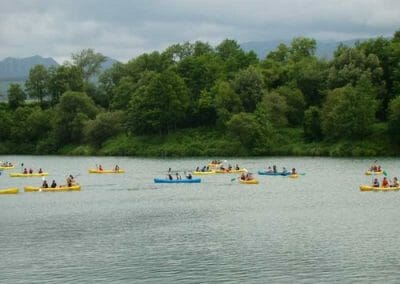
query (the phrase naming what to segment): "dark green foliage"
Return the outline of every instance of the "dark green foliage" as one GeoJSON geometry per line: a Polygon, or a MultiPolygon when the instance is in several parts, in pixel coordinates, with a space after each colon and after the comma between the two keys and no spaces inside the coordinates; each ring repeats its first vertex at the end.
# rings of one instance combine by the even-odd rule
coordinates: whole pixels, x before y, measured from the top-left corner
{"type": "Polygon", "coordinates": [[[391,101],[389,107],[388,128],[389,133],[391,142],[400,143],[400,97],[397,97],[391,101]]]}
{"type": "Polygon", "coordinates": [[[8,91],[8,102],[11,109],[15,109],[23,105],[27,97],[25,92],[24,92],[19,84],[13,84],[10,84],[8,91]]]}
{"type": "Polygon", "coordinates": [[[8,94],[9,101],[0,105],[0,153],[46,154],[176,156],[299,155],[391,155],[400,153],[400,101],[400,33],[396,32],[393,39],[378,38],[359,43],[354,47],[338,46],[333,59],[328,61],[315,57],[315,40],[308,38],[295,38],[289,46],[282,44],[260,61],[253,52],[244,52],[235,40],[224,40],[215,48],[204,42],[174,44],[163,51],[140,55],[125,64],[117,63],[98,77],[98,81],[88,79],[99,72],[99,65],[105,57],[89,49],[73,55],[72,62],[48,69],[38,65],[32,69],[26,83],[27,93],[32,100],[26,100],[25,90],[19,85],[11,85],[8,94]]]}
{"type": "Polygon", "coordinates": [[[317,141],[321,140],[323,136],[322,133],[321,121],[322,117],[320,109],[318,107],[312,106],[305,111],[304,116],[304,121],[303,125],[304,133],[306,140],[311,141],[317,141]]]}

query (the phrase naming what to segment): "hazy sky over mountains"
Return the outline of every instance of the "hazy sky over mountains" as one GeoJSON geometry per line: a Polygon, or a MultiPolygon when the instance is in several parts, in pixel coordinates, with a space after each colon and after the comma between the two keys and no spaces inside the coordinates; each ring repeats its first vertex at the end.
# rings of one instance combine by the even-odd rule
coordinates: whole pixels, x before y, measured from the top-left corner
{"type": "Polygon", "coordinates": [[[296,36],[306,36],[321,40],[341,40],[381,36],[391,36],[400,26],[400,1],[396,0],[256,0],[146,0],[140,1],[130,0],[82,0],[78,1],[64,0],[0,0],[0,61],[6,57],[26,57],[38,54],[45,57],[52,57],[61,63],[70,57],[71,53],[87,48],[93,48],[98,52],[124,62],[142,53],[157,50],[161,51],[172,44],[199,40],[208,42],[214,46],[226,38],[234,39],[238,42],[290,39],[296,36]]]}

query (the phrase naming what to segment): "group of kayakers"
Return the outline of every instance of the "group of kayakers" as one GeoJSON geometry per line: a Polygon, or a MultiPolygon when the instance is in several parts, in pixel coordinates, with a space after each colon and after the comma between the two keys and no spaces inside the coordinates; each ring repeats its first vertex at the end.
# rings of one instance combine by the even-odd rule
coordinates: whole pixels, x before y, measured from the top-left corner
{"type": "MultiPolygon", "coordinates": [[[[97,170],[99,171],[103,171],[104,170],[101,164],[97,166],[97,170]]],[[[119,165],[115,165],[114,170],[114,171],[118,172],[120,169],[119,165]]]]}
{"type": "MultiPolygon", "coordinates": [[[[176,175],[176,180],[181,180],[182,178],[180,174],[178,173],[180,172],[176,172],[175,177],[176,175]]],[[[184,176],[188,179],[192,179],[192,175],[190,172],[186,175],[184,176]]],[[[168,176],[167,174],[169,180],[173,180],[173,177],[171,173],[170,172],[169,170],[168,176]]]]}
{"type": "MultiPolygon", "coordinates": [[[[32,168],[29,168],[29,171],[26,167],[25,169],[24,167],[23,174],[33,174],[34,172],[32,168]]],[[[39,174],[43,173],[43,172],[42,168],[39,168],[38,172],[39,174]]]]}
{"type": "Polygon", "coordinates": [[[240,179],[243,180],[247,181],[252,180],[254,179],[253,175],[250,173],[244,173],[244,171],[241,175],[240,179]]]}
{"type": "Polygon", "coordinates": [[[220,166],[220,170],[230,171],[234,169],[236,170],[240,170],[240,168],[238,164],[235,165],[235,168],[231,167],[233,166],[229,164],[227,168],[226,168],[222,165],[220,166]]]}
{"type": "Polygon", "coordinates": [[[372,172],[378,172],[382,171],[381,166],[376,164],[372,164],[374,165],[371,165],[370,170],[372,172]]]}
{"type": "Polygon", "coordinates": [[[201,167],[197,166],[195,171],[198,172],[206,172],[210,171],[210,167],[208,166],[204,166],[200,168],[201,167]]]}
{"type": "MultiPolygon", "coordinates": [[[[66,185],[67,187],[71,187],[75,185],[76,185],[76,181],[74,177],[70,174],[66,179],[66,185]]],[[[52,188],[56,188],[57,186],[57,184],[55,180],[53,178],[51,185],[49,186],[46,180],[45,181],[44,179],[41,187],[43,188],[47,188],[51,187],[52,188]]]]}
{"type": "MultiPolygon", "coordinates": [[[[271,167],[272,166],[268,166],[266,172],[271,173],[278,173],[276,164],[271,167]]],[[[286,168],[287,167],[282,167],[282,172],[279,173],[285,174],[289,173],[289,172],[286,168]]],[[[298,174],[296,169],[295,168],[292,168],[291,172],[290,170],[290,174],[294,175],[297,174],[298,174]]]]}
{"type": "Polygon", "coordinates": [[[400,185],[400,184],[397,177],[394,177],[393,180],[388,180],[387,177],[383,177],[381,185],[380,182],[379,184],[378,178],[374,178],[372,184],[373,187],[385,187],[383,188],[392,187],[399,187],[400,185]]]}
{"type": "Polygon", "coordinates": [[[11,162],[7,161],[1,161],[0,164],[1,167],[12,167],[13,165],[11,162]]]}

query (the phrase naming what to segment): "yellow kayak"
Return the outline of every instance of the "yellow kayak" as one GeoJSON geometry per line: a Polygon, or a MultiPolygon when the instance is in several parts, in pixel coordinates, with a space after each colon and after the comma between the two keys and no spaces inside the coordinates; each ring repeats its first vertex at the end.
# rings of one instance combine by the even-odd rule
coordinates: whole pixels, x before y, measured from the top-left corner
{"type": "Polygon", "coordinates": [[[73,191],[78,191],[82,188],[81,187],[80,185],[74,185],[69,187],[67,186],[59,186],[54,188],[48,187],[50,188],[44,188],[33,186],[25,186],[24,189],[25,192],[41,192],[39,191],[46,192],[54,192],[73,191]]]}
{"type": "Polygon", "coordinates": [[[383,170],[379,171],[371,171],[367,170],[365,173],[365,175],[379,175],[383,173],[383,170]]]}
{"type": "Polygon", "coordinates": [[[20,191],[19,190],[18,188],[9,188],[5,189],[1,189],[0,191],[0,194],[16,194],[20,191]]]}
{"type": "Polygon", "coordinates": [[[400,190],[400,187],[375,187],[368,185],[360,185],[360,191],[391,191],[400,190]]]}
{"type": "Polygon", "coordinates": [[[255,179],[247,180],[245,180],[239,179],[240,183],[245,184],[259,184],[259,181],[255,179]]]}
{"type": "Polygon", "coordinates": [[[108,173],[124,173],[126,172],[122,169],[116,170],[103,170],[93,169],[89,169],[89,173],[105,174],[108,173]]]}
{"type": "Polygon", "coordinates": [[[300,176],[297,174],[291,174],[287,177],[292,178],[297,178],[300,176]]]}
{"type": "Polygon", "coordinates": [[[15,168],[14,164],[13,166],[0,166],[0,170],[6,170],[15,168]]]}
{"type": "Polygon", "coordinates": [[[234,169],[229,170],[227,169],[222,170],[220,169],[215,170],[215,173],[238,173],[247,172],[247,169],[243,168],[242,168],[238,170],[234,169]]]}
{"type": "Polygon", "coordinates": [[[216,173],[215,170],[210,170],[212,171],[203,171],[205,172],[201,171],[193,171],[192,174],[195,175],[205,175],[214,174],[216,173]]]}
{"type": "Polygon", "coordinates": [[[46,172],[42,172],[44,173],[33,173],[31,174],[27,173],[29,174],[19,173],[10,173],[9,176],[12,177],[35,177],[46,176],[49,174],[46,172]]]}

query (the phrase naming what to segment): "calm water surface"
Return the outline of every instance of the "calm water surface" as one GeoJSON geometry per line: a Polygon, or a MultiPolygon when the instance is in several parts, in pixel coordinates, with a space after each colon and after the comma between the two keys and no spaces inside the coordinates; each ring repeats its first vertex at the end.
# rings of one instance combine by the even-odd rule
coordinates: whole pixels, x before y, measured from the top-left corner
{"type": "MultiPolygon", "coordinates": [[[[255,173],[269,165],[295,167],[306,174],[298,179],[279,177],[256,176],[260,181],[260,185],[242,185],[232,179],[234,175],[223,174],[203,177],[201,184],[153,184],[153,177],[164,177],[168,168],[186,170],[207,164],[211,159],[199,158],[177,159],[151,159],[108,157],[0,156],[0,160],[7,160],[36,169],[41,167],[50,173],[49,180],[55,179],[59,184],[64,182],[67,174],[76,175],[83,191],[54,193],[24,193],[23,185],[41,185],[41,178],[10,178],[7,173],[20,171],[21,167],[3,173],[0,177],[0,188],[18,186],[21,192],[17,195],[0,195],[0,257],[1,261],[0,278],[1,283],[193,283],[255,283],[282,282],[310,283],[333,282],[347,283],[362,282],[400,282],[400,224],[399,220],[400,192],[359,192],[359,184],[371,183],[371,178],[362,174],[371,163],[371,159],[287,158],[242,159],[221,157],[233,165],[237,163],[255,173]],[[127,174],[113,175],[88,174],[88,169],[101,163],[106,170],[117,163],[127,174]]],[[[379,159],[389,176],[400,175],[400,159],[379,159]]]]}

